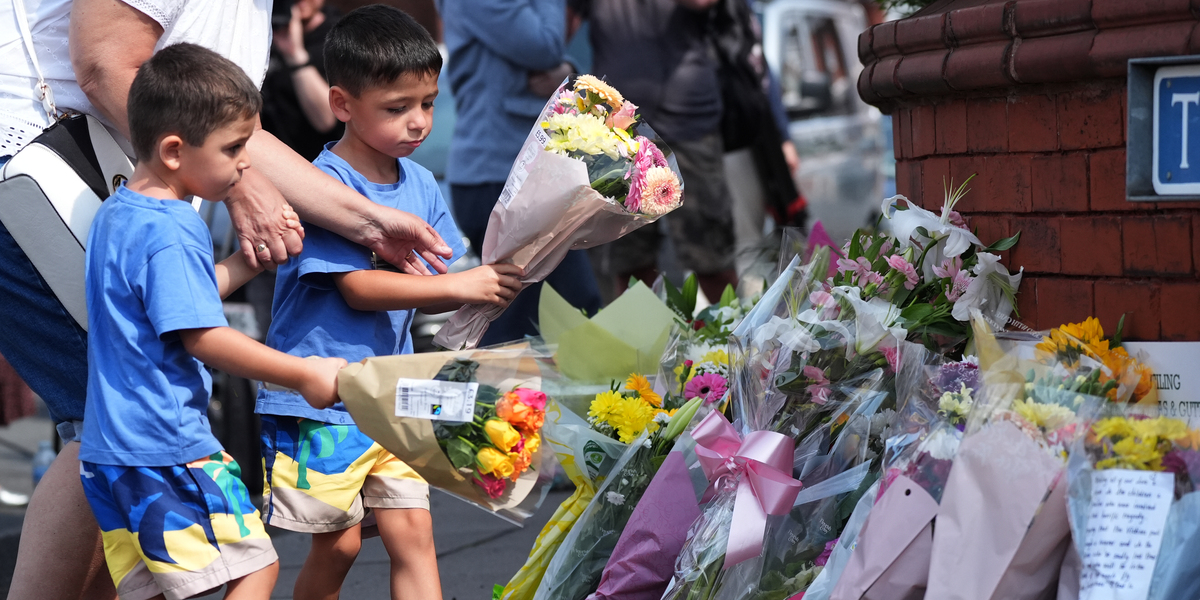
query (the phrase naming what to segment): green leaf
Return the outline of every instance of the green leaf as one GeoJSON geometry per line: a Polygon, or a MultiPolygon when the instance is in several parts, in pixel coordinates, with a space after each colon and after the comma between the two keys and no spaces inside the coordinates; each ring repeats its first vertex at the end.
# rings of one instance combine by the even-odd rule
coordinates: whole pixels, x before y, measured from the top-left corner
{"type": "Polygon", "coordinates": [[[849,249],[849,259],[854,260],[863,255],[863,250],[861,244],[861,237],[862,233],[861,230],[856,230],[854,234],[851,238],[851,243],[849,249]]]}
{"type": "Polygon", "coordinates": [[[719,306],[723,308],[730,306],[737,300],[737,295],[732,285],[727,285],[719,302],[719,306]]]}
{"type": "Polygon", "coordinates": [[[1114,335],[1111,340],[1111,343],[1114,348],[1122,346],[1124,324],[1126,315],[1124,312],[1120,318],[1114,335]]]}
{"type": "Polygon", "coordinates": [[[901,317],[908,323],[918,323],[932,314],[935,309],[934,305],[926,303],[917,303],[907,307],[901,311],[901,317]]]}
{"type": "Polygon", "coordinates": [[[694,313],[697,300],[698,288],[698,280],[695,274],[691,274],[685,281],[681,290],[684,303],[682,307],[690,320],[694,313]]]}
{"type": "Polygon", "coordinates": [[[1001,252],[1010,249],[1018,243],[1021,233],[1018,232],[1010,237],[999,240],[986,248],[985,251],[990,252],[1001,252]]]}
{"type": "Polygon", "coordinates": [[[492,592],[492,600],[500,600],[504,589],[504,585],[500,584],[494,584],[492,592]]]}
{"type": "Polygon", "coordinates": [[[929,232],[925,227],[918,227],[914,230],[917,235],[927,239],[933,239],[929,232]]]}
{"type": "Polygon", "coordinates": [[[666,305],[678,316],[685,322],[689,322],[693,319],[690,312],[686,312],[684,309],[686,302],[682,294],[667,278],[663,278],[664,289],[666,293],[666,305]]]}
{"type": "Polygon", "coordinates": [[[472,466],[475,461],[475,452],[465,440],[455,438],[448,441],[446,445],[447,456],[455,467],[460,469],[472,466]]]}

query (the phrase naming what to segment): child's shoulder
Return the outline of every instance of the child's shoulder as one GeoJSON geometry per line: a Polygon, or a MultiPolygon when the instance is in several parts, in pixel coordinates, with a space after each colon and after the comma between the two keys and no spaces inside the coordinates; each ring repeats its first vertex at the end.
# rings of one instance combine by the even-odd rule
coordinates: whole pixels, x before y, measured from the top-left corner
{"type": "Polygon", "coordinates": [[[438,187],[436,178],[432,172],[427,168],[409,158],[399,158],[399,162],[401,169],[405,172],[406,182],[414,182],[423,188],[436,190],[438,187]]]}

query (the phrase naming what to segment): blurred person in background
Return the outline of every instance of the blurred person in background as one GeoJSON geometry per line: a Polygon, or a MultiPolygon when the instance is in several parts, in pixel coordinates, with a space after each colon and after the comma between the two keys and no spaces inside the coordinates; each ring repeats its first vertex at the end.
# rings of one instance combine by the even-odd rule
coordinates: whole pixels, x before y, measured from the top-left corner
{"type": "MultiPolygon", "coordinates": [[[[450,55],[446,72],[456,104],[457,118],[446,167],[446,179],[451,185],[451,200],[457,223],[475,251],[481,254],[489,217],[522,146],[550,96],[573,70],[564,53],[567,41],[579,20],[568,16],[565,0],[439,0],[445,44],[450,55]]],[[[601,298],[585,252],[571,250],[561,264],[545,280],[569,302],[591,315],[601,307],[601,298]]],[[[491,324],[480,345],[487,346],[537,334],[537,312],[541,282],[524,289],[501,316],[491,324]]]]}
{"type": "MultiPolygon", "coordinates": [[[[581,0],[572,4],[589,23],[594,57],[593,74],[605,79],[625,96],[674,152],[684,181],[683,205],[663,219],[681,266],[694,272],[707,299],[717,300],[727,285],[737,285],[731,196],[723,163],[724,147],[721,130],[722,104],[718,65],[709,34],[709,11],[719,0],[581,0]]],[[[614,276],[617,293],[624,290],[632,276],[650,285],[658,275],[658,251],[663,237],[658,226],[641,228],[615,242],[596,249],[593,256],[600,260],[599,271],[614,276]]]]}

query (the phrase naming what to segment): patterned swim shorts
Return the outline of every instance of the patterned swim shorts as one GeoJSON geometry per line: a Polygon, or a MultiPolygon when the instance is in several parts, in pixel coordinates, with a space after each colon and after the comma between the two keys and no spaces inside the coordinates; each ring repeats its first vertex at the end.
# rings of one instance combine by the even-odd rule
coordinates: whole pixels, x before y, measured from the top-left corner
{"type": "Polygon", "coordinates": [[[100,465],[81,461],[81,477],[86,497],[102,530],[105,558],[121,600],[144,600],[162,593],[169,600],[188,598],[267,567],[278,558],[240,475],[240,469],[230,455],[223,452],[181,466],[147,467],[100,465]]]}
{"type": "Polygon", "coordinates": [[[264,465],[263,519],[270,525],[293,531],[318,533],[342,530],[363,522],[367,508],[429,508],[429,485],[412,469],[359,430],[355,425],[339,425],[295,417],[262,415],[262,449],[264,465]]]}

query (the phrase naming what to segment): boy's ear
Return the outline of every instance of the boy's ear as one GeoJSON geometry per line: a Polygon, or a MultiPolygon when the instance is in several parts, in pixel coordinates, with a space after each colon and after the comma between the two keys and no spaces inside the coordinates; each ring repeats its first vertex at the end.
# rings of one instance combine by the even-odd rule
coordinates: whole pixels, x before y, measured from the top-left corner
{"type": "Polygon", "coordinates": [[[342,122],[347,122],[352,118],[348,108],[348,101],[351,96],[349,92],[343,88],[335,85],[330,87],[329,98],[330,106],[335,117],[342,122]]]}
{"type": "Polygon", "coordinates": [[[173,171],[179,169],[181,164],[180,157],[184,142],[180,136],[176,134],[169,134],[161,137],[157,145],[157,153],[160,160],[168,169],[173,171]]]}

